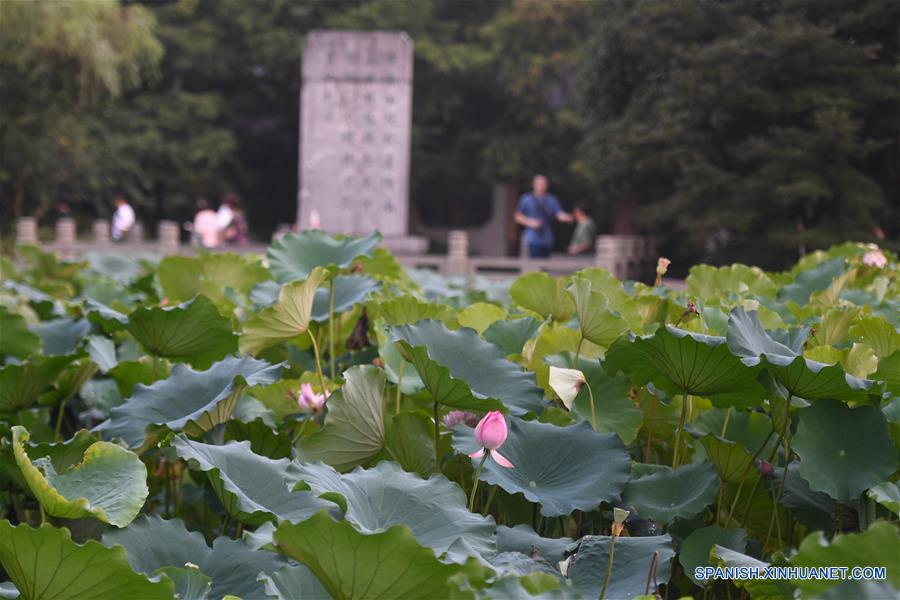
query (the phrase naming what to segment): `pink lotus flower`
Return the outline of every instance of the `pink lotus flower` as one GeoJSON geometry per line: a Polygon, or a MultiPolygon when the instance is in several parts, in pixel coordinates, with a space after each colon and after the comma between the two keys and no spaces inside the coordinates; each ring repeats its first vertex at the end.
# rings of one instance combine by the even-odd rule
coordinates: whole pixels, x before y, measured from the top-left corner
{"type": "Polygon", "coordinates": [[[301,412],[308,413],[315,415],[320,413],[323,410],[326,400],[325,394],[315,394],[310,383],[303,383],[301,386],[301,392],[297,400],[301,412]]]}
{"type": "Polygon", "coordinates": [[[454,410],[446,414],[442,420],[446,428],[451,429],[455,428],[460,423],[464,423],[469,426],[472,427],[476,426],[479,421],[478,415],[467,411],[454,410]]]}
{"type": "Polygon", "coordinates": [[[481,448],[476,452],[469,454],[469,458],[482,458],[486,450],[496,463],[503,467],[512,468],[513,464],[496,450],[505,443],[508,435],[508,428],[503,414],[499,411],[492,411],[487,413],[475,427],[475,437],[481,448]]]}
{"type": "Polygon", "coordinates": [[[875,248],[865,253],[862,260],[864,265],[879,268],[883,268],[887,263],[887,258],[881,250],[875,248]]]}

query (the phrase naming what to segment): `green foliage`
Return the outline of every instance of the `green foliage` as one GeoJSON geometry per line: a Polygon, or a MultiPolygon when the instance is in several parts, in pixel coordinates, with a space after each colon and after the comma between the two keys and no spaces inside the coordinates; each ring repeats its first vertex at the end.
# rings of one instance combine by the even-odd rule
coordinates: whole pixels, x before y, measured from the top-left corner
{"type": "MultiPolygon", "coordinates": [[[[436,275],[426,303],[405,276],[355,273],[370,239],[316,238],[280,247],[280,270],[309,276],[279,285],[257,256],[211,255],[152,263],[97,255],[77,264],[29,248],[23,269],[4,269],[0,292],[4,341],[0,367],[0,563],[11,581],[0,587],[0,595],[29,598],[98,596],[225,597],[595,597],[605,584],[608,597],[651,597],[656,594],[727,597],[892,597],[900,585],[896,568],[900,412],[897,335],[893,301],[900,284],[895,260],[880,268],[861,263],[866,246],[849,244],[804,259],[780,275],[751,267],[695,267],[685,290],[623,284],[606,271],[590,268],[566,278],[527,275],[512,284],[512,300],[487,302],[478,288],[449,299],[434,293],[451,287],[436,275]],[[882,582],[700,580],[695,567],[722,566],[886,566],[888,577],[882,582]],[[346,350],[350,332],[377,347],[346,350]],[[328,311],[328,285],[334,284],[336,312],[328,311]],[[334,361],[334,375],[325,380],[321,365],[334,361]],[[492,409],[502,412],[472,429],[492,409]],[[496,463],[495,451],[513,466],[496,463]]],[[[379,265],[394,260],[379,251],[379,265]]]]}

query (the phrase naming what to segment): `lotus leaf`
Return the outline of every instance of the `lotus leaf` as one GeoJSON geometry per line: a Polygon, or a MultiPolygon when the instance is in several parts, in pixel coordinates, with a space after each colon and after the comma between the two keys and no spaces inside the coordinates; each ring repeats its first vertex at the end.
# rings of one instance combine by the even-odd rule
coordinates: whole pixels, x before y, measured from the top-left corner
{"type": "MultiPolygon", "coordinates": [[[[616,434],[594,432],[587,422],[565,427],[511,418],[508,437],[501,451],[513,464],[515,468],[504,468],[489,460],[485,464],[481,476],[484,481],[501,487],[509,493],[521,493],[532,502],[540,503],[542,515],[552,517],[569,514],[574,510],[592,511],[602,502],[617,501],[629,477],[630,459],[624,445],[616,434]],[[558,465],[567,465],[563,470],[558,465]]],[[[458,452],[470,454],[479,448],[472,429],[459,424],[453,432],[453,447],[458,452]]]]}
{"type": "Polygon", "coordinates": [[[298,524],[282,523],[273,535],[278,549],[290,557],[306,565],[313,572],[332,598],[410,598],[449,597],[454,589],[451,578],[460,574],[475,582],[483,581],[491,573],[474,559],[464,564],[444,563],[438,560],[433,550],[419,545],[408,526],[392,526],[384,532],[366,535],[358,531],[347,521],[336,522],[324,511],[298,524]]]}
{"type": "Polygon", "coordinates": [[[260,525],[267,521],[302,521],[322,509],[334,509],[333,505],[306,492],[291,492],[286,481],[286,470],[290,461],[285,459],[274,460],[253,453],[248,442],[232,442],[217,446],[192,441],[182,436],[176,436],[172,442],[178,455],[198,470],[207,472],[211,483],[228,514],[250,525],[260,525]]]}
{"type": "Polygon", "coordinates": [[[877,407],[863,406],[852,409],[845,404],[836,400],[822,400],[800,411],[798,429],[793,441],[793,447],[801,459],[799,474],[808,481],[812,490],[825,492],[838,501],[847,503],[856,500],[863,491],[889,478],[900,465],[883,413],[877,407]]]}
{"type": "Polygon", "coordinates": [[[242,389],[247,386],[271,384],[278,379],[282,365],[274,365],[248,357],[240,358],[229,357],[204,371],[196,371],[182,364],[176,364],[170,377],[149,386],[137,385],[134,394],[123,404],[110,410],[110,418],[96,428],[107,439],[121,438],[130,448],[145,448],[159,435],[156,429],[164,427],[174,431],[185,431],[191,434],[200,434],[228,420],[242,389]]]}
{"type": "Polygon", "coordinates": [[[195,565],[197,570],[211,580],[210,596],[216,599],[231,594],[244,598],[260,597],[264,585],[255,579],[260,572],[272,573],[286,565],[277,554],[252,550],[242,542],[220,537],[215,540],[211,549],[201,534],[189,531],[180,519],[165,520],[157,516],[143,516],[125,529],[105,532],[102,539],[103,543],[111,547],[124,547],[128,554],[128,562],[136,572],[149,575],[167,567],[183,567],[188,563],[195,565]]]}
{"type": "Polygon", "coordinates": [[[400,347],[405,358],[413,364],[435,401],[445,405],[464,409],[487,410],[504,406],[514,415],[523,415],[529,412],[540,413],[544,404],[541,390],[535,384],[534,376],[508,360],[502,349],[482,339],[471,328],[452,331],[439,321],[424,320],[412,325],[404,325],[392,328],[391,337],[400,347]]]}
{"type": "Polygon", "coordinates": [[[83,598],[119,600],[124,597],[170,600],[174,597],[174,587],[168,577],[154,580],[134,572],[129,565],[126,550],[120,547],[109,548],[90,539],[83,546],[73,542],[69,530],[45,524],[36,529],[24,524],[14,527],[5,519],[0,524],[0,562],[10,578],[27,600],[63,600],[83,598]]]}
{"type": "Polygon", "coordinates": [[[314,230],[300,233],[286,235],[272,244],[268,251],[270,270],[275,280],[282,284],[307,279],[316,267],[330,267],[345,268],[351,266],[357,257],[371,255],[381,236],[377,231],[364,238],[334,238],[322,231],[314,230]]]}
{"type": "Polygon", "coordinates": [[[32,460],[26,452],[24,445],[29,439],[28,431],[16,425],[12,431],[16,462],[32,492],[49,515],[72,519],[90,516],[119,527],[124,527],[137,516],[149,493],[146,483],[147,474],[145,466],[135,454],[117,445],[101,441],[88,446],[78,464],[67,466],[60,473],[49,458],[39,458],[32,460]]]}

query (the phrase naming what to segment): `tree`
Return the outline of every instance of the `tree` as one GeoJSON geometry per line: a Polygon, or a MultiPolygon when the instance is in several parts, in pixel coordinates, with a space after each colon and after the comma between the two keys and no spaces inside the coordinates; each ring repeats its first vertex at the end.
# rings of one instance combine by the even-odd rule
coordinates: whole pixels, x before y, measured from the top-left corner
{"type": "Polygon", "coordinates": [[[153,76],[162,54],[162,47],[155,35],[155,21],[148,11],[138,6],[121,6],[118,2],[106,0],[86,0],[78,3],[5,2],[0,5],[0,103],[3,113],[0,123],[0,143],[3,159],[0,169],[0,194],[3,214],[15,215],[44,210],[51,204],[74,194],[94,193],[103,188],[105,166],[99,163],[95,143],[106,133],[101,110],[126,92],[153,76]]]}
{"type": "Polygon", "coordinates": [[[640,202],[643,228],[661,235],[665,251],[689,265],[692,260],[751,261],[772,267],[786,264],[800,250],[824,246],[847,239],[872,239],[875,226],[891,231],[898,221],[897,186],[900,89],[896,86],[898,4],[885,0],[817,2],[794,0],[777,4],[763,1],[720,3],[695,2],[603,4],[597,14],[598,29],[589,42],[582,75],[581,99],[585,128],[584,158],[593,181],[612,197],[640,202]]]}

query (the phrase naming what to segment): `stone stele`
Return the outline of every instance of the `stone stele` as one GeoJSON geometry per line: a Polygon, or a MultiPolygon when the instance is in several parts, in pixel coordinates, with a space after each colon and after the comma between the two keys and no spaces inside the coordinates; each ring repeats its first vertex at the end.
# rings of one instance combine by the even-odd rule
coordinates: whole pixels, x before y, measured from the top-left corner
{"type": "Polygon", "coordinates": [[[386,244],[416,251],[416,239],[408,237],[408,200],[412,101],[413,45],[406,33],[385,31],[313,31],[307,37],[303,53],[302,72],[298,217],[301,228],[318,227],[330,233],[365,235],[377,228],[384,235],[386,244]]]}

